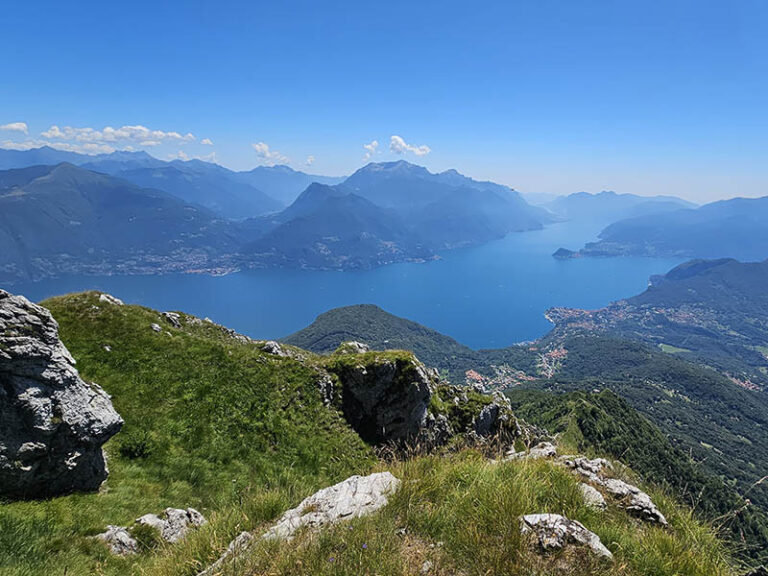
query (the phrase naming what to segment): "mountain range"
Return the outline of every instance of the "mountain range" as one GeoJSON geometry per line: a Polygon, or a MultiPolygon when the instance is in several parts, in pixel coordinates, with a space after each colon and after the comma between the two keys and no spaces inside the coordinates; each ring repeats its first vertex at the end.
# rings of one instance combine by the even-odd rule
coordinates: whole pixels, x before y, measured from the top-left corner
{"type": "Polygon", "coordinates": [[[589,256],[620,256],[629,255],[717,259],[715,258],[734,258],[744,261],[760,261],[768,257],[768,196],[760,198],[736,198],[710,203],[695,209],[684,209],[626,219],[615,222],[602,231],[597,242],[587,244],[579,253],[589,256]]]}
{"type": "Polygon", "coordinates": [[[618,194],[612,191],[604,191],[597,194],[582,192],[558,197],[541,205],[556,215],[569,220],[578,220],[606,225],[623,219],[662,213],[688,208],[695,208],[695,204],[673,196],[641,196],[633,194],[618,194]]]}
{"type": "Polygon", "coordinates": [[[529,205],[513,190],[490,182],[478,182],[451,170],[437,175],[406,161],[366,165],[340,184],[334,178],[318,178],[326,182],[310,182],[314,177],[283,167],[260,168],[240,174],[200,160],[163,162],[141,152],[117,152],[109,155],[85,156],[44,148],[24,152],[0,151],[0,166],[71,159],[79,163],[44,164],[0,171],[2,213],[0,231],[9,247],[0,258],[0,280],[36,279],[63,274],[96,274],[189,271],[222,272],[241,268],[282,266],[321,269],[358,269],[405,261],[422,261],[435,258],[439,251],[486,242],[516,231],[537,229],[553,219],[547,211],[529,205]],[[287,207],[254,186],[268,184],[283,200],[298,195],[287,207]],[[296,187],[309,181],[304,191],[296,192],[296,187]]]}

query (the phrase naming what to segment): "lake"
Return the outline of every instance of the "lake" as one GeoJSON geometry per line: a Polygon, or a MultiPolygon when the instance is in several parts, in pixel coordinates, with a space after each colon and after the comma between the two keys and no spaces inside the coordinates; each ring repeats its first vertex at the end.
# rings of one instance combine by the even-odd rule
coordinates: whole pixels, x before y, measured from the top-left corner
{"type": "Polygon", "coordinates": [[[408,318],[447,334],[473,348],[501,347],[543,336],[551,326],[543,315],[548,307],[561,306],[595,309],[645,290],[650,275],[666,272],[682,261],[666,259],[623,258],[556,260],[550,255],[561,246],[576,249],[596,237],[599,228],[563,222],[538,231],[514,234],[482,246],[446,252],[440,260],[422,264],[398,264],[360,272],[285,270],[257,270],[216,277],[200,275],[73,277],[12,285],[7,288],[36,301],[63,293],[94,289],[110,293],[125,301],[163,310],[180,310],[213,320],[257,339],[277,339],[310,324],[318,314],[335,307],[361,303],[373,303],[394,314],[408,318]]]}

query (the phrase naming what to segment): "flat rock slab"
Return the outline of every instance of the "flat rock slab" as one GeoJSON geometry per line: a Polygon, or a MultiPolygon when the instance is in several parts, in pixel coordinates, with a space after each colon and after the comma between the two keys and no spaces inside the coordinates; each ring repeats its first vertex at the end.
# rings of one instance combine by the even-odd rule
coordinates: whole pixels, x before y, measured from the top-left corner
{"type": "Polygon", "coordinates": [[[341,520],[354,518],[371,514],[387,504],[389,496],[398,490],[400,481],[387,471],[364,476],[353,476],[342,482],[319,491],[301,502],[297,507],[286,512],[275,525],[263,537],[267,539],[291,539],[297,530],[304,527],[317,527],[335,523],[341,520]]]}
{"type": "Polygon", "coordinates": [[[536,539],[541,549],[545,551],[553,551],[562,549],[567,545],[583,546],[588,548],[596,555],[611,560],[613,559],[612,553],[604,546],[597,535],[587,529],[580,523],[556,514],[532,514],[521,517],[521,532],[525,534],[532,534],[536,539]]]}
{"type": "MultiPolygon", "coordinates": [[[[304,500],[296,507],[286,512],[261,538],[267,540],[284,539],[291,540],[300,528],[315,528],[336,523],[345,520],[364,516],[374,513],[387,504],[389,497],[397,491],[401,482],[388,471],[364,476],[353,476],[337,484],[321,490],[304,500]]],[[[236,556],[247,551],[255,539],[252,533],[242,531],[230,544],[222,556],[208,568],[197,576],[211,576],[219,573],[222,568],[236,556]]]]}

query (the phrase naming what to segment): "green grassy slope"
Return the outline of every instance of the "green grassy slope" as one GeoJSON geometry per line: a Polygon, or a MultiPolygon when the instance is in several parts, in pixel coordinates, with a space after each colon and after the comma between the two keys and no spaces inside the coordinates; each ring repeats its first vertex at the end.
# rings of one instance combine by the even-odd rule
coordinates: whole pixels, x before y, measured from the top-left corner
{"type": "Polygon", "coordinates": [[[581,452],[607,454],[642,472],[643,478],[659,486],[664,486],[699,515],[715,522],[723,537],[728,539],[734,552],[743,557],[758,556],[763,543],[768,541],[768,530],[765,516],[761,511],[745,506],[745,500],[739,497],[733,487],[708,472],[703,465],[692,460],[688,454],[675,445],[654,425],[635,410],[623,399],[607,389],[596,395],[580,391],[554,395],[549,393],[531,390],[514,390],[507,393],[517,415],[530,423],[542,426],[581,452]]]}
{"type": "Polygon", "coordinates": [[[103,530],[107,524],[127,525],[142,514],[162,511],[166,506],[199,508],[204,514],[234,506],[254,492],[272,494],[272,504],[252,518],[240,518],[245,526],[277,514],[298,494],[304,494],[355,473],[367,470],[374,460],[371,451],[334,411],[324,407],[315,384],[316,372],[295,360],[266,355],[253,345],[240,343],[207,322],[176,329],[160,319],[158,312],[134,306],[119,307],[99,302],[95,293],[55,298],[44,303],[60,324],[60,335],[77,361],[82,377],[98,382],[113,398],[113,403],[126,422],[123,430],[106,445],[111,473],[103,494],[75,495],[43,501],[2,504],[0,512],[0,574],[38,576],[45,572],[61,574],[127,573],[127,561],[113,558],[86,537],[103,530]],[[158,334],[149,327],[155,321],[164,329],[158,334]]]}
{"type": "Polygon", "coordinates": [[[315,534],[304,533],[292,543],[262,545],[235,573],[240,575],[313,574],[418,574],[425,559],[435,561],[435,574],[550,574],[559,560],[571,560],[570,575],[604,574],[669,576],[732,575],[727,552],[709,528],[661,492],[648,488],[672,525],[670,531],[644,525],[612,506],[604,515],[587,509],[579,497],[576,478],[550,462],[493,464],[476,451],[453,447],[449,454],[416,457],[402,462],[377,462],[371,449],[352,431],[335,408],[324,406],[316,384],[316,364],[351,361],[351,357],[321,358],[305,352],[303,361],[264,354],[258,345],[239,340],[220,327],[182,315],[182,329],[173,328],[158,312],[135,306],[116,306],[100,302],[97,294],[89,293],[52,299],[44,303],[60,323],[62,339],[77,360],[81,375],[104,386],[127,424],[106,446],[111,474],[101,493],[71,495],[42,501],[0,502],[0,572],[3,576],[76,575],[80,574],[191,576],[212,561],[239,530],[261,529],[310,493],[352,475],[387,469],[403,480],[402,490],[382,513],[315,534]],[[519,536],[518,515],[537,512],[563,513],[588,525],[617,556],[614,565],[600,565],[580,555],[540,559],[519,536]],[[103,545],[88,538],[110,524],[127,525],[146,512],[158,513],[167,506],[199,508],[211,522],[177,545],[159,544],[149,537],[141,542],[146,549],[135,558],[113,558],[103,545]],[[152,322],[162,325],[161,333],[151,330],[152,322]]]}

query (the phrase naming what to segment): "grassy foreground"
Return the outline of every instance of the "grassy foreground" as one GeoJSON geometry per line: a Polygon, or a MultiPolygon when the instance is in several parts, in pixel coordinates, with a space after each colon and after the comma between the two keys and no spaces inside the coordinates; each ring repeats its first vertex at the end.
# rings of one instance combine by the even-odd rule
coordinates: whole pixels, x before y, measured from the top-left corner
{"type": "Polygon", "coordinates": [[[373,452],[345,422],[337,410],[323,406],[313,365],[323,360],[308,354],[306,362],[264,354],[256,345],[238,341],[216,326],[203,322],[185,322],[180,330],[163,321],[157,312],[136,306],[114,306],[99,302],[97,293],[55,298],[44,303],[60,323],[61,337],[72,353],[84,378],[98,382],[108,391],[127,425],[106,446],[111,474],[102,492],[23,502],[0,502],[0,576],[106,575],[191,576],[210,563],[240,530],[260,530],[313,491],[353,475],[388,469],[403,481],[400,491],[380,514],[316,533],[305,533],[291,543],[260,545],[226,574],[251,575],[396,575],[419,574],[424,561],[433,561],[432,574],[456,575],[529,574],[590,574],[712,576],[729,575],[726,552],[708,528],[659,492],[652,495],[671,523],[670,531],[642,525],[614,507],[601,514],[584,507],[574,476],[548,462],[491,463],[473,450],[386,464],[376,461],[373,452]],[[181,543],[166,546],[147,534],[140,555],[126,559],[111,556],[105,546],[88,538],[110,524],[127,525],[146,512],[158,513],[167,506],[199,508],[211,522],[181,543]],[[617,558],[614,564],[596,562],[580,554],[540,559],[519,536],[519,515],[552,511],[580,521],[599,535],[617,558]],[[163,326],[159,333],[149,328],[152,322],[163,326]],[[568,561],[565,573],[555,568],[568,561]]]}
{"type": "MultiPolygon", "coordinates": [[[[431,575],[531,575],[562,574],[580,576],[599,574],[673,576],[730,576],[727,553],[708,528],[659,492],[652,494],[672,524],[668,530],[639,523],[614,506],[601,513],[585,506],[575,477],[564,469],[546,461],[490,462],[474,450],[465,450],[452,455],[422,457],[392,465],[388,469],[404,481],[400,490],[381,513],[317,532],[306,531],[290,543],[261,543],[222,574],[245,576],[285,574],[290,575],[402,576],[419,574],[426,560],[432,563],[431,575]],[[559,513],[578,520],[598,534],[615,555],[615,563],[604,562],[576,549],[555,555],[539,556],[519,531],[519,516],[534,512],[559,513]]],[[[211,541],[216,539],[218,519],[210,526],[159,558],[143,573],[173,576],[183,573],[178,566],[196,564],[191,559],[209,555],[211,541]]],[[[220,548],[227,544],[219,538],[220,548]]]]}

